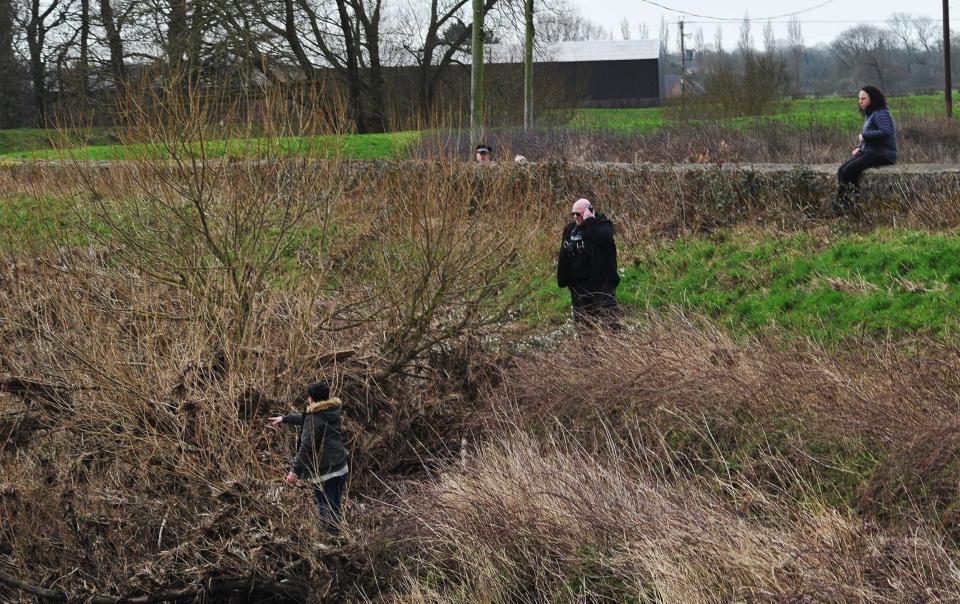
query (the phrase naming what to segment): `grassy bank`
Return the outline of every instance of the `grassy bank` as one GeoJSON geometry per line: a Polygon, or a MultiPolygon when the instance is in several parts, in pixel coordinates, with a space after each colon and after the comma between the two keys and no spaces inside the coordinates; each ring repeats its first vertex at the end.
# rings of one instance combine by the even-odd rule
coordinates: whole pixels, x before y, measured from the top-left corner
{"type": "MultiPolygon", "coordinates": [[[[622,303],[635,308],[679,308],[709,317],[734,332],[758,334],[777,330],[830,345],[850,336],[901,337],[923,334],[953,339],[959,326],[955,310],[960,306],[960,270],[954,260],[960,252],[960,240],[951,234],[889,229],[867,234],[832,234],[823,230],[784,235],[761,231],[730,230],[705,238],[682,238],[675,240],[653,240],[634,248],[620,248],[622,281],[618,292],[622,303]]],[[[540,291],[541,312],[563,317],[569,297],[551,284],[540,291]]]]}
{"type": "MultiPolygon", "coordinates": [[[[923,335],[952,340],[960,327],[955,310],[960,307],[960,269],[954,260],[960,255],[960,240],[950,232],[885,229],[863,234],[832,231],[828,224],[811,231],[784,233],[761,229],[727,229],[706,237],[656,238],[620,244],[621,284],[617,294],[628,308],[661,310],[675,308],[703,315],[735,333],[760,334],[776,331],[830,345],[851,337],[899,338],[923,335]]],[[[94,217],[80,213],[64,198],[15,197],[0,206],[0,225],[5,243],[12,246],[85,246],[94,242],[90,227],[103,235],[108,228],[94,217]]],[[[541,257],[537,274],[515,275],[515,280],[540,282],[538,291],[523,304],[523,312],[534,325],[549,325],[565,320],[569,313],[569,292],[555,287],[552,257],[541,257]]],[[[276,277],[279,282],[302,271],[301,261],[327,252],[319,223],[304,222],[284,248],[276,277]]],[[[343,249],[359,249],[366,234],[362,229],[333,225],[330,235],[343,249]]],[[[343,282],[364,278],[362,273],[350,275],[333,272],[329,276],[343,282]]]]}
{"type": "MultiPolygon", "coordinates": [[[[274,139],[255,138],[245,139],[214,140],[202,145],[198,144],[175,150],[178,155],[190,155],[209,158],[253,158],[268,155],[299,155],[322,158],[338,157],[345,159],[390,159],[405,156],[409,148],[418,143],[420,132],[396,132],[379,134],[301,137],[286,137],[274,139]]],[[[97,145],[93,144],[62,149],[21,150],[2,153],[0,157],[15,159],[38,159],[129,160],[151,158],[166,159],[171,156],[170,149],[161,144],[125,145],[97,145]]]]}
{"type": "MultiPolygon", "coordinates": [[[[689,117],[682,117],[681,112],[673,106],[638,109],[582,109],[575,111],[569,123],[559,130],[569,133],[604,131],[612,135],[642,136],[655,134],[671,126],[718,127],[723,131],[742,133],[786,127],[797,132],[824,131],[848,134],[858,129],[861,121],[853,98],[829,98],[785,100],[770,115],[697,119],[699,112],[695,107],[689,117]]],[[[214,158],[226,156],[245,158],[267,153],[277,153],[362,160],[379,159],[399,159],[409,157],[422,139],[429,139],[430,130],[369,134],[348,134],[337,136],[291,137],[270,140],[261,138],[210,140],[201,151],[199,145],[190,151],[214,158]]],[[[111,160],[170,157],[163,145],[117,145],[117,132],[109,128],[74,129],[63,134],[51,129],[21,129],[0,131],[0,157],[16,160],[68,158],[72,159],[111,160]]],[[[943,113],[942,97],[938,95],[913,95],[890,98],[891,109],[899,120],[936,118],[943,113]]],[[[519,149],[533,158],[544,157],[546,140],[539,140],[540,149],[519,149]]],[[[960,94],[955,101],[960,105],[960,94]]]]}

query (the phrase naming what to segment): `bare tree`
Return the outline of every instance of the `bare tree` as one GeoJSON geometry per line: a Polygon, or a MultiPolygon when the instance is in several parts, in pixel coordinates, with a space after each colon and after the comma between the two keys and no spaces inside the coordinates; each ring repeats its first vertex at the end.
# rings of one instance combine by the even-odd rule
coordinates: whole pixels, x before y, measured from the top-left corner
{"type": "Polygon", "coordinates": [[[26,11],[17,17],[20,27],[25,29],[29,55],[30,76],[33,89],[34,104],[38,125],[45,125],[47,121],[48,99],[48,76],[47,71],[48,59],[56,54],[56,49],[48,48],[48,37],[49,33],[67,20],[67,5],[62,4],[62,0],[54,0],[44,3],[39,0],[27,0],[26,11]]]}
{"type": "Polygon", "coordinates": [[[743,56],[751,54],[753,50],[753,41],[751,33],[751,23],[748,15],[745,15],[740,27],[738,42],[738,49],[743,56]]]}
{"type": "Polygon", "coordinates": [[[804,47],[804,42],[801,23],[797,16],[792,16],[788,22],[788,45],[792,66],[793,76],[795,84],[799,89],[801,74],[801,69],[804,47]]]}
{"type": "Polygon", "coordinates": [[[889,55],[890,46],[889,35],[886,31],[870,25],[859,25],[846,30],[833,42],[832,46],[837,61],[842,65],[854,68],[859,71],[861,76],[866,78],[875,79],[882,88],[886,88],[889,80],[888,73],[892,68],[889,55]]]}
{"type": "MultiPolygon", "coordinates": [[[[435,105],[438,86],[444,74],[449,66],[459,61],[458,56],[465,56],[469,51],[469,41],[472,34],[472,23],[465,19],[464,10],[470,0],[429,0],[426,24],[418,19],[422,13],[420,6],[413,6],[411,11],[404,15],[407,19],[408,41],[401,43],[402,48],[413,60],[418,68],[418,83],[423,118],[428,120],[435,105]]],[[[484,14],[489,13],[499,0],[484,0],[484,14]]]]}
{"type": "Polygon", "coordinates": [[[776,40],[773,25],[771,21],[767,20],[764,26],[763,34],[764,52],[769,55],[776,52],[776,40]]]}
{"type": "Polygon", "coordinates": [[[100,10],[100,17],[109,51],[110,59],[110,69],[116,83],[122,83],[126,77],[126,72],[124,62],[124,43],[121,33],[121,26],[116,19],[114,7],[109,0],[99,0],[100,10]]]}
{"type": "Polygon", "coordinates": [[[631,36],[630,25],[628,20],[625,16],[620,23],[620,30],[621,36],[623,40],[630,40],[631,36]]]}
{"type": "Polygon", "coordinates": [[[912,23],[914,32],[914,38],[918,46],[925,52],[935,51],[935,41],[938,37],[937,26],[931,18],[927,16],[918,16],[913,19],[912,23]]]}
{"type": "Polygon", "coordinates": [[[21,112],[21,70],[14,51],[14,14],[15,8],[13,0],[0,0],[0,81],[4,81],[4,85],[0,91],[0,128],[6,129],[18,126],[21,112]]]}
{"type": "Polygon", "coordinates": [[[637,28],[638,34],[638,39],[645,40],[650,39],[650,32],[648,24],[644,21],[640,21],[637,28]]]}
{"type": "Polygon", "coordinates": [[[536,27],[538,42],[547,43],[562,41],[576,41],[604,39],[608,37],[604,29],[595,23],[585,18],[573,7],[563,2],[557,2],[550,6],[545,3],[537,13],[536,27]]]}
{"type": "Polygon", "coordinates": [[[665,17],[662,14],[659,27],[659,36],[661,51],[664,55],[669,53],[669,39],[670,32],[669,25],[665,17]]]}

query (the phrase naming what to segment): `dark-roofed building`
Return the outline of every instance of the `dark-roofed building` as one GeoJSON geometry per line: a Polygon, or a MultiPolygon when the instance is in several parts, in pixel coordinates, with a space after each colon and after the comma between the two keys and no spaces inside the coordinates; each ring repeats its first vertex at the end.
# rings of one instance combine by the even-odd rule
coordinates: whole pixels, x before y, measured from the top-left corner
{"type": "MultiPolygon", "coordinates": [[[[552,44],[542,52],[535,53],[534,79],[548,78],[553,86],[563,86],[572,91],[571,97],[581,107],[639,107],[659,104],[661,93],[660,62],[660,44],[658,40],[593,41],[569,41],[552,44]]],[[[496,70],[495,64],[522,64],[522,49],[513,45],[495,45],[490,48],[487,62],[496,70]]]]}

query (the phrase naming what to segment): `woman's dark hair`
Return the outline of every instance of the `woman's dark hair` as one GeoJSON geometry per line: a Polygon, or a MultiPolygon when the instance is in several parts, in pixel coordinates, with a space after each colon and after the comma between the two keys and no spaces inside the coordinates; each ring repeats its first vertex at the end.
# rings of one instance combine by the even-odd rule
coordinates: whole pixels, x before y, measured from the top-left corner
{"type": "Polygon", "coordinates": [[[885,95],[876,87],[872,85],[864,85],[859,89],[868,95],[870,99],[870,104],[868,108],[870,112],[887,107],[887,101],[885,95]]]}

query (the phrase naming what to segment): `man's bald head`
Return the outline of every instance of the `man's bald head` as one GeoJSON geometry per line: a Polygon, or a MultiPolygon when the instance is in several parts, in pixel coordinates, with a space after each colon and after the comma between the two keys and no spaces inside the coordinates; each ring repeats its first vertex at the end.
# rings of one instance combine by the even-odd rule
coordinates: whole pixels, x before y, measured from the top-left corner
{"type": "Polygon", "coordinates": [[[584,198],[579,199],[573,204],[571,212],[577,224],[580,225],[585,219],[593,217],[593,214],[591,210],[592,206],[590,201],[584,198]]]}

